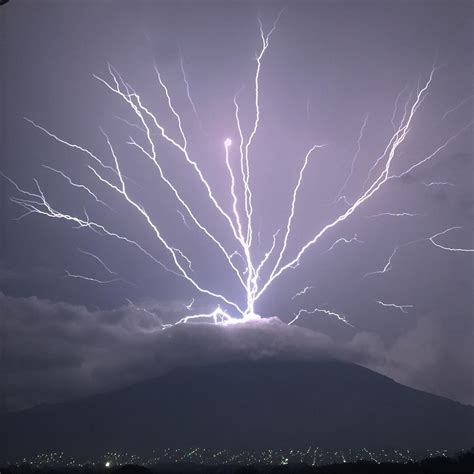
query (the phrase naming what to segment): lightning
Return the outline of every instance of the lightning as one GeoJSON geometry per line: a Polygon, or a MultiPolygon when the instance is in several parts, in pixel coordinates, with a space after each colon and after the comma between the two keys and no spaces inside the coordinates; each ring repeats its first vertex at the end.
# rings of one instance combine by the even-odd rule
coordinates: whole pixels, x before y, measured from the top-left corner
{"type": "Polygon", "coordinates": [[[455,184],[448,182],[443,182],[439,181],[437,182],[422,182],[423,185],[428,188],[430,187],[434,187],[445,186],[455,187],[455,184]]]}
{"type": "Polygon", "coordinates": [[[447,229],[431,236],[428,239],[432,244],[438,248],[452,252],[474,252],[474,249],[458,248],[454,247],[450,247],[440,244],[434,240],[439,236],[447,234],[447,233],[457,229],[462,229],[462,227],[456,226],[447,229]]]}
{"type": "MultiPolygon", "coordinates": [[[[95,186],[80,182],[64,171],[45,165],[46,171],[58,175],[77,193],[82,193],[108,211],[115,212],[100,194],[105,190],[121,200],[152,235],[162,255],[159,259],[155,250],[91,217],[85,208],[84,215],[72,214],[53,204],[42,188],[38,178],[34,178],[35,189],[30,191],[21,187],[12,179],[3,175],[15,189],[18,195],[10,199],[26,211],[19,219],[34,214],[70,223],[79,229],[87,229],[130,246],[166,271],[187,284],[191,290],[216,302],[217,306],[210,313],[184,314],[175,324],[202,322],[229,325],[262,320],[256,311],[256,305],[276,280],[298,268],[302,259],[324,238],[330,238],[334,243],[322,253],[332,252],[337,246],[363,242],[356,233],[352,238],[341,237],[336,231],[378,195],[388,182],[404,177],[436,157],[462,133],[472,126],[472,121],[415,162],[405,163],[400,159],[400,148],[411,133],[417,113],[428,95],[438,67],[434,66],[423,82],[414,90],[407,93],[408,86],[398,94],[390,121],[393,129],[380,154],[374,160],[358,193],[350,199],[343,193],[354,175],[368,123],[368,114],[363,120],[350,168],[333,204],[342,201],[346,206],[296,248],[292,241],[300,197],[307,172],[317,157],[324,154],[326,144],[317,143],[305,148],[306,152],[295,158],[300,162],[299,172],[293,180],[285,221],[273,232],[271,241],[263,244],[260,229],[255,229],[255,202],[253,196],[253,167],[252,154],[255,140],[265,116],[262,100],[262,81],[267,51],[282,14],[282,9],[267,32],[259,19],[259,46],[255,56],[255,67],[252,79],[250,125],[242,122],[248,111],[243,112],[242,90],[233,96],[233,116],[237,138],[230,134],[219,139],[229,192],[230,205],[224,205],[206,176],[190,145],[185,117],[180,112],[173,92],[157,64],[152,65],[156,84],[165,103],[164,111],[154,112],[115,67],[108,63],[105,77],[94,74],[93,78],[127,108],[133,119],[116,117],[135,131],[139,138],[127,137],[126,145],[136,152],[136,158],[151,164],[157,180],[172,196],[183,225],[205,238],[215,251],[218,259],[229,269],[241,293],[238,297],[208,286],[196,265],[192,253],[176,245],[157,222],[153,212],[138,200],[131,188],[132,180],[123,173],[125,156],[109,134],[99,129],[107,151],[107,160],[83,145],[76,144],[30,119],[24,118],[29,124],[53,140],[86,158],[85,168],[95,186]],[[212,227],[201,216],[194,201],[186,198],[181,184],[169,175],[162,163],[162,156],[172,150],[182,166],[186,167],[205,196],[209,211],[214,213],[212,227]],[[221,239],[214,228],[219,227],[227,232],[229,239],[221,239]],[[395,174],[394,167],[399,161],[402,169],[395,174]]],[[[294,324],[304,315],[320,313],[354,328],[343,314],[321,307],[299,309],[288,324],[294,324]]],[[[460,227],[453,227],[423,239],[444,250],[455,252],[470,252],[474,250],[449,247],[440,243],[437,239],[460,227]]],[[[180,67],[188,100],[197,119],[201,122],[192,96],[181,56],[180,67]]],[[[395,247],[382,269],[368,273],[363,276],[388,273],[398,249],[414,241],[395,247]]],[[[74,274],[66,270],[66,276],[102,284],[122,280],[118,278],[100,279],[74,274]]],[[[408,212],[384,212],[367,217],[414,217],[422,214],[408,212]]],[[[111,276],[117,275],[95,253],[80,251],[95,260],[111,276]]],[[[376,301],[382,306],[395,307],[404,312],[412,305],[398,305],[376,301]]],[[[290,299],[295,300],[314,287],[307,286],[290,299]]],[[[190,312],[196,300],[193,295],[191,303],[182,305],[190,312]]],[[[451,183],[423,183],[429,187],[451,183]]],[[[306,106],[308,117],[310,103],[308,99],[306,106]]]]}
{"type": "Polygon", "coordinates": [[[351,204],[345,195],[342,195],[338,197],[332,204],[336,204],[342,201],[348,208],[349,206],[350,208],[351,204]]]}
{"type": "Polygon", "coordinates": [[[111,270],[104,262],[101,258],[94,254],[90,252],[79,249],[78,250],[79,252],[83,254],[91,257],[99,263],[108,273],[113,275],[117,275],[117,273],[111,270]]]}
{"type": "Polygon", "coordinates": [[[298,292],[294,295],[293,295],[291,299],[293,300],[300,296],[304,295],[308,291],[315,288],[312,286],[307,286],[302,290],[298,292]]]}
{"type": "Polygon", "coordinates": [[[290,325],[294,323],[299,320],[302,314],[308,314],[322,313],[328,316],[333,317],[350,327],[355,328],[352,324],[348,322],[345,316],[341,314],[334,311],[318,307],[311,310],[304,309],[300,309],[295,315],[294,313],[294,318],[287,324],[290,325]]]}
{"type": "Polygon", "coordinates": [[[178,209],[177,212],[181,218],[182,221],[185,226],[189,229],[190,229],[190,227],[188,223],[184,214],[178,209]]]}
{"type": "Polygon", "coordinates": [[[399,305],[392,303],[386,303],[382,301],[378,300],[376,302],[380,305],[384,307],[394,308],[404,313],[408,313],[407,309],[412,308],[413,308],[413,305],[399,305]]]}
{"type": "Polygon", "coordinates": [[[363,278],[373,275],[380,275],[389,272],[392,268],[393,259],[399,250],[405,247],[422,242],[429,242],[438,248],[452,252],[458,252],[467,253],[474,252],[474,249],[458,248],[454,247],[450,247],[437,243],[435,239],[450,232],[454,230],[460,230],[464,228],[458,226],[454,226],[446,229],[435,234],[430,236],[424,237],[406,242],[395,247],[386,262],[382,269],[366,273],[363,278]]]}
{"type": "Polygon", "coordinates": [[[47,165],[42,165],[44,168],[49,170],[63,177],[72,186],[77,188],[82,189],[92,197],[96,202],[101,204],[108,208],[109,210],[113,209],[106,203],[102,200],[98,198],[96,194],[91,191],[88,187],[82,184],[76,183],[67,175],[63,172],[52,167],[47,165]]]}
{"type": "Polygon", "coordinates": [[[350,170],[340,190],[336,199],[337,200],[340,198],[344,190],[348,184],[353,174],[356,161],[360,153],[361,149],[361,143],[365,129],[367,125],[368,119],[368,115],[366,115],[360,130],[357,142],[357,148],[352,160],[350,170]]]}
{"type": "Polygon", "coordinates": [[[326,250],[321,254],[323,254],[327,253],[333,250],[337,245],[342,243],[345,244],[350,244],[354,242],[361,244],[365,243],[357,237],[356,233],[352,238],[348,239],[344,237],[339,238],[326,250]]]}
{"type": "Polygon", "coordinates": [[[398,251],[400,247],[395,247],[383,268],[380,270],[373,271],[365,274],[363,278],[367,277],[367,276],[379,274],[384,274],[391,270],[392,266],[392,261],[394,257],[398,251]]]}
{"type": "Polygon", "coordinates": [[[185,306],[187,310],[191,310],[191,308],[192,308],[195,301],[195,300],[196,299],[192,298],[191,302],[188,304],[183,305],[185,306]]]}
{"type": "Polygon", "coordinates": [[[146,130],[137,124],[130,121],[125,118],[115,115],[113,117],[122,122],[128,126],[136,129],[143,133],[146,133],[146,130]]]}
{"type": "Polygon", "coordinates": [[[128,306],[136,311],[142,312],[152,317],[152,319],[158,321],[160,327],[164,329],[171,326],[169,324],[165,324],[153,311],[151,311],[145,307],[139,306],[136,305],[131,299],[127,298],[125,298],[126,302],[127,302],[128,306]]]}
{"type": "Polygon", "coordinates": [[[456,105],[450,109],[445,112],[442,117],[441,120],[445,120],[448,116],[459,109],[470,101],[474,98],[474,96],[471,95],[471,96],[466,97],[456,105]]]}
{"type": "MultiPolygon", "coordinates": [[[[435,157],[441,151],[451,142],[471,126],[473,122],[466,125],[454,135],[450,137],[439,146],[431,153],[409,167],[403,172],[397,175],[391,173],[393,162],[399,147],[405,140],[411,129],[412,123],[418,110],[425,99],[437,68],[433,67],[424,85],[418,89],[413,100],[410,105],[406,105],[404,114],[401,120],[399,127],[390,139],[383,156],[387,155],[384,165],[379,173],[368,187],[354,202],[348,209],[322,228],[322,229],[299,250],[295,257],[285,264],[280,266],[278,270],[272,272],[266,282],[260,289],[256,295],[255,300],[258,300],[271,284],[286,271],[290,269],[294,269],[299,263],[304,254],[327,233],[342,222],[346,220],[366,202],[372,198],[387,182],[393,179],[402,177],[435,157]]],[[[375,171],[377,163],[370,169],[375,171]]]]}
{"type": "Polygon", "coordinates": [[[390,179],[402,178],[406,176],[411,173],[419,167],[436,157],[439,153],[445,149],[451,142],[457,138],[464,132],[470,128],[474,125],[474,120],[473,120],[460,129],[458,132],[451,136],[435,149],[433,152],[426,156],[421,160],[415,163],[404,171],[399,174],[390,175],[390,179]]]}
{"type": "Polygon", "coordinates": [[[185,83],[186,90],[186,94],[195,116],[198,121],[201,128],[202,128],[202,123],[198,113],[197,110],[195,103],[192,98],[190,90],[190,85],[185,72],[183,57],[180,54],[180,67],[184,83],[185,83]]]}
{"type": "Polygon", "coordinates": [[[424,214],[417,213],[403,212],[398,213],[390,212],[383,212],[385,213],[380,213],[372,215],[367,216],[367,218],[376,218],[385,216],[394,217],[412,217],[423,216],[424,214]]]}
{"type": "Polygon", "coordinates": [[[85,276],[77,274],[70,273],[66,268],[65,272],[67,277],[85,280],[91,282],[93,282],[99,284],[108,284],[120,281],[122,280],[119,278],[115,278],[106,280],[102,280],[92,277],[85,276]]]}
{"type": "Polygon", "coordinates": [[[399,102],[403,95],[406,91],[408,86],[407,86],[399,92],[395,100],[394,109],[391,118],[391,123],[393,131],[394,132],[396,132],[397,128],[396,121],[396,116],[398,112],[399,102]]]}

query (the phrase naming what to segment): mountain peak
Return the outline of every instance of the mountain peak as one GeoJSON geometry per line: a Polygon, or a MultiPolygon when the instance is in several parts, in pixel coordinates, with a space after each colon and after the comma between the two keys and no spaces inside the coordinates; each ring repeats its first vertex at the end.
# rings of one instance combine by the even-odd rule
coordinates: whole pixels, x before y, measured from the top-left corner
{"type": "Polygon", "coordinates": [[[120,390],[75,401],[40,407],[4,416],[0,420],[0,441],[5,448],[4,455],[9,459],[41,452],[62,451],[72,455],[99,455],[109,450],[134,452],[144,454],[163,447],[197,447],[243,449],[295,447],[309,445],[331,448],[351,447],[417,449],[445,448],[460,449],[474,444],[474,408],[403,386],[386,377],[355,364],[334,360],[307,361],[266,359],[262,360],[231,361],[213,365],[180,368],[158,377],[120,390]]]}

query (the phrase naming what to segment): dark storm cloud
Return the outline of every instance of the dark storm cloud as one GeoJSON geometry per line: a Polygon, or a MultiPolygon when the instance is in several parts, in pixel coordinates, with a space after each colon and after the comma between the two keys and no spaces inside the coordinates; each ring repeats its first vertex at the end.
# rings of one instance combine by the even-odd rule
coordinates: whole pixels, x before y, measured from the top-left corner
{"type": "MultiPolygon", "coordinates": [[[[202,364],[235,358],[256,358],[276,356],[298,356],[305,357],[326,355],[335,351],[333,342],[326,336],[296,327],[289,327],[275,320],[256,325],[245,325],[226,328],[208,325],[183,325],[162,331],[156,318],[146,311],[126,307],[108,311],[89,311],[85,307],[30,298],[16,298],[0,295],[0,311],[2,315],[3,353],[3,388],[10,408],[34,405],[39,402],[66,398],[110,389],[152,376],[181,365],[202,364]]],[[[176,313],[176,306],[147,305],[163,318],[176,313]]]]}
{"type": "MultiPolygon", "coordinates": [[[[274,318],[251,324],[224,327],[205,324],[180,325],[163,331],[159,327],[158,320],[146,311],[124,307],[109,311],[90,311],[83,307],[32,298],[16,298],[0,295],[3,340],[2,391],[7,403],[7,409],[20,409],[40,403],[75,398],[120,387],[161,374],[176,367],[233,360],[272,358],[312,360],[326,358],[336,358],[354,362],[372,368],[405,384],[469,402],[474,402],[472,388],[467,382],[473,364],[467,349],[462,355],[458,350],[448,350],[439,344],[442,336],[430,320],[423,320],[419,326],[387,347],[376,334],[359,333],[347,344],[337,343],[327,335],[295,326],[288,326],[274,318]],[[467,380],[461,390],[452,391],[450,381],[460,379],[467,380]]],[[[147,304],[162,317],[175,313],[179,304],[164,306],[147,304]]]]}

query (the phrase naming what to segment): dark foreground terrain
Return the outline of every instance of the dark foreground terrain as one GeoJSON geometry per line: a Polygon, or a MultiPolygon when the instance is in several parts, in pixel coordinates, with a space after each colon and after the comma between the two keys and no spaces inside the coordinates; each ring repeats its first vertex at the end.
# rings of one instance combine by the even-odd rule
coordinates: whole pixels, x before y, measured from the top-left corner
{"type": "Polygon", "coordinates": [[[353,463],[337,464],[315,467],[303,465],[287,466],[250,466],[246,467],[224,466],[209,466],[176,464],[178,465],[144,467],[136,465],[129,465],[105,467],[87,466],[80,468],[33,468],[28,465],[0,468],[1,474],[57,474],[61,473],[72,474],[176,474],[180,473],[187,474],[287,474],[293,473],[304,474],[334,474],[338,473],[383,474],[396,474],[400,473],[415,474],[470,474],[474,472],[474,449],[450,457],[434,457],[417,462],[403,463],[377,463],[369,461],[360,461],[353,463]]]}
{"type": "Polygon", "coordinates": [[[100,454],[109,451],[145,454],[163,445],[171,449],[186,446],[198,448],[246,449],[285,448],[296,446],[316,446],[338,450],[347,448],[388,449],[445,449],[453,451],[471,448],[474,444],[474,408],[440,397],[403,386],[386,377],[354,364],[335,361],[304,362],[298,361],[267,361],[238,362],[202,367],[183,368],[121,390],[76,401],[41,406],[0,417],[0,463],[14,463],[39,453],[63,452],[77,458],[97,459],[100,454]]]}

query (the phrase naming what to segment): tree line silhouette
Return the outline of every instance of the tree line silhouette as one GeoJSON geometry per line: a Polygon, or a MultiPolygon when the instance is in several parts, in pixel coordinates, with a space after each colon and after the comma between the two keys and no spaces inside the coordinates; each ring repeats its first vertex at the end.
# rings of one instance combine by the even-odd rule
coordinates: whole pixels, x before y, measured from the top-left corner
{"type": "Polygon", "coordinates": [[[27,464],[16,466],[0,467],[0,474],[131,474],[234,474],[288,474],[292,473],[301,474],[337,474],[342,473],[371,474],[474,474],[474,447],[472,449],[451,457],[438,456],[429,458],[419,461],[400,463],[391,462],[381,463],[365,460],[340,464],[317,466],[300,465],[270,466],[211,466],[192,464],[176,464],[147,467],[132,464],[113,467],[98,466],[86,466],[79,468],[54,468],[46,466],[42,467],[33,467],[27,464]]]}

